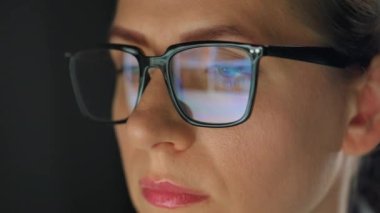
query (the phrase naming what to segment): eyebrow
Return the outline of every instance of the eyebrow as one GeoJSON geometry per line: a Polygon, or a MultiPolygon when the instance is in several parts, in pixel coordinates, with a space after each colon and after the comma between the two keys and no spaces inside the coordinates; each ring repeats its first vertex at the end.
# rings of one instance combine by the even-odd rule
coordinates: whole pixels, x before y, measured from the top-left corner
{"type": "Polygon", "coordinates": [[[234,26],[220,25],[216,25],[218,26],[214,26],[205,28],[196,29],[198,30],[188,32],[180,36],[181,43],[182,42],[188,41],[207,40],[212,40],[225,36],[234,36],[247,37],[241,30],[234,26]]]}
{"type": "Polygon", "coordinates": [[[118,26],[112,26],[110,30],[109,37],[118,37],[123,39],[129,41],[142,45],[147,45],[148,43],[146,37],[142,34],[136,31],[118,26]]]}
{"type": "MultiPolygon", "coordinates": [[[[187,42],[191,41],[210,40],[214,40],[221,37],[226,36],[235,36],[247,38],[249,39],[251,37],[241,31],[241,30],[234,26],[224,25],[218,25],[214,26],[197,29],[193,31],[187,32],[181,35],[180,34],[180,39],[179,43],[187,42]]],[[[133,42],[142,45],[148,45],[148,40],[142,33],[116,25],[111,28],[110,33],[110,37],[119,37],[125,40],[133,42]]]]}

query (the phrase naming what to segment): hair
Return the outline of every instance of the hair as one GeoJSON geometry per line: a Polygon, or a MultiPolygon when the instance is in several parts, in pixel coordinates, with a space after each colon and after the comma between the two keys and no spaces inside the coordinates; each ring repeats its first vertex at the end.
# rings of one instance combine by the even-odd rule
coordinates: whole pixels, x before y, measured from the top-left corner
{"type": "Polygon", "coordinates": [[[299,0],[295,0],[294,4],[291,7],[296,9],[301,16],[300,18],[309,25],[326,37],[328,44],[340,52],[346,55],[354,60],[368,65],[368,64],[374,56],[380,52],[380,0],[299,0]]]}

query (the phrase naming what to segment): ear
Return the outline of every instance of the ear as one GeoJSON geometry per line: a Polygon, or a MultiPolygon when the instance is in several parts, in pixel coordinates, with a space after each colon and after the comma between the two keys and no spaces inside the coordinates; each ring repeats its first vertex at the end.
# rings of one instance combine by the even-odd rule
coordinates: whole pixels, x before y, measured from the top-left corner
{"type": "Polygon", "coordinates": [[[347,130],[347,134],[343,142],[342,150],[347,154],[358,156],[364,155],[374,150],[380,141],[380,54],[379,56],[374,57],[367,71],[366,76],[363,81],[364,81],[357,94],[356,101],[356,114],[351,119],[347,130]]]}

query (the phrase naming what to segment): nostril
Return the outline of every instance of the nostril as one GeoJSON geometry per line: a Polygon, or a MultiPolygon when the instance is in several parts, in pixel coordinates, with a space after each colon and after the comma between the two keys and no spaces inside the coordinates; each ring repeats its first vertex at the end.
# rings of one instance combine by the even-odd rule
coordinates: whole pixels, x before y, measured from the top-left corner
{"type": "Polygon", "coordinates": [[[171,142],[158,142],[160,143],[155,143],[152,147],[152,149],[160,149],[175,150],[179,149],[175,146],[175,143],[171,142]]]}

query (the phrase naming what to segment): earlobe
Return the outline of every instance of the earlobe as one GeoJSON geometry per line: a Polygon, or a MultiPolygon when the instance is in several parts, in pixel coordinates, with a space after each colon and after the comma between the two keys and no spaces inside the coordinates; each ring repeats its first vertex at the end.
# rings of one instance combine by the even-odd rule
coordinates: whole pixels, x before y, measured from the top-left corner
{"type": "Polygon", "coordinates": [[[342,148],[345,153],[349,155],[355,155],[357,156],[364,155],[372,151],[380,142],[380,54],[379,56],[374,57],[367,71],[364,84],[359,90],[357,98],[357,110],[355,115],[350,121],[345,138],[343,142],[342,148]]]}

